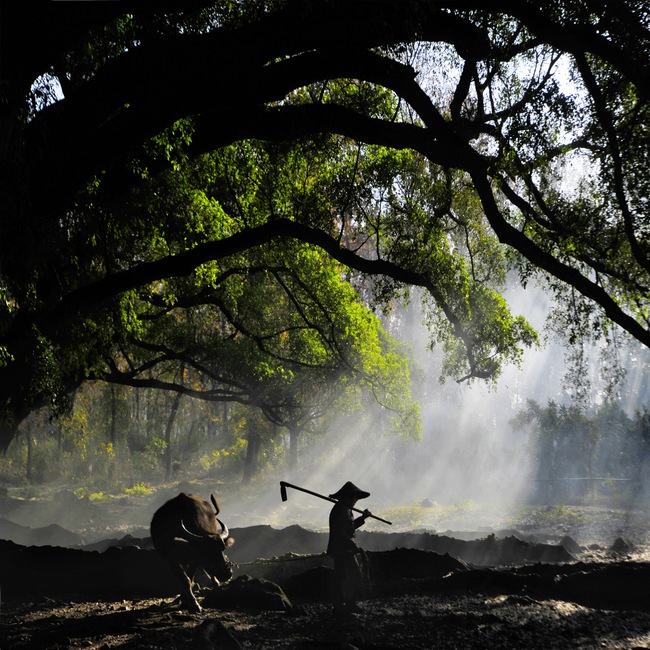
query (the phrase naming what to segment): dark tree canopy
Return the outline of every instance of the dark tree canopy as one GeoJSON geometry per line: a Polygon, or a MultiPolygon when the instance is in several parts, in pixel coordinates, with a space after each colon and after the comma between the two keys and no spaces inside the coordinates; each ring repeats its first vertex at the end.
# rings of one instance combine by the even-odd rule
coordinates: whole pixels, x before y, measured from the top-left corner
{"type": "MultiPolygon", "coordinates": [[[[650,345],[649,137],[650,49],[648,1],[406,0],[166,1],[154,3],[44,3],[37,11],[25,2],[2,7],[0,295],[3,299],[0,321],[0,390],[6,446],[22,417],[46,401],[62,409],[66,392],[92,376],[125,381],[129,345],[162,354],[161,341],[171,341],[168,327],[142,327],[158,299],[169,306],[188,300],[227,309],[227,300],[201,270],[213,263],[223,275],[244,267],[252,287],[254,268],[271,274],[293,245],[320,251],[355,274],[377,277],[375,298],[387,301],[400,286],[420,285],[428,296],[434,339],[446,347],[449,373],[458,378],[492,378],[536,338],[524,319],[512,316],[499,293],[508,264],[517,269],[523,282],[537,276],[565,300],[571,337],[592,329],[606,333],[612,322],[645,345],[650,345]]],[[[189,344],[180,340],[169,358],[187,364],[189,344]]]]}

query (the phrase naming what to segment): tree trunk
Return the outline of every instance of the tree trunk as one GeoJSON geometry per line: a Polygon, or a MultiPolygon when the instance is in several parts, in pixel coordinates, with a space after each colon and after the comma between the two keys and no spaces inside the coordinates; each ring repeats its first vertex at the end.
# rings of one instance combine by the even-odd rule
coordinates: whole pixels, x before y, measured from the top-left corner
{"type": "Polygon", "coordinates": [[[117,414],[117,402],[115,390],[115,386],[111,383],[110,393],[111,391],[111,413],[110,436],[110,440],[114,447],[115,446],[116,440],[117,414]]]}
{"type": "Polygon", "coordinates": [[[260,440],[259,435],[256,431],[252,430],[248,432],[247,439],[247,448],[242,481],[243,484],[248,484],[256,472],[258,455],[259,455],[260,440]]]}
{"type": "Polygon", "coordinates": [[[28,424],[25,428],[25,433],[27,445],[26,479],[30,484],[32,480],[32,473],[33,451],[33,442],[31,432],[31,428],[28,424]]]}
{"type": "Polygon", "coordinates": [[[289,432],[289,470],[292,471],[296,469],[298,465],[298,442],[301,431],[300,426],[288,426],[289,432]]]}
{"type": "Polygon", "coordinates": [[[140,418],[140,391],[136,388],[133,392],[133,419],[137,422],[140,418]]]}
{"type": "Polygon", "coordinates": [[[185,456],[189,456],[193,453],[192,450],[192,439],[196,433],[199,429],[199,421],[194,414],[185,443],[184,452],[180,455],[185,456]]]}
{"type": "Polygon", "coordinates": [[[165,480],[169,481],[172,475],[172,455],[171,434],[174,422],[178,409],[182,394],[177,392],[172,403],[171,409],[165,431],[165,442],[166,444],[164,452],[165,476],[165,480]]]}
{"type": "Polygon", "coordinates": [[[595,496],[595,489],[593,473],[593,458],[595,447],[595,445],[590,443],[588,457],[588,471],[590,490],[590,498],[593,500],[595,496]]]}
{"type": "Polygon", "coordinates": [[[55,434],[57,442],[57,449],[60,451],[62,447],[63,427],[60,419],[57,419],[54,424],[55,428],[55,434]]]}

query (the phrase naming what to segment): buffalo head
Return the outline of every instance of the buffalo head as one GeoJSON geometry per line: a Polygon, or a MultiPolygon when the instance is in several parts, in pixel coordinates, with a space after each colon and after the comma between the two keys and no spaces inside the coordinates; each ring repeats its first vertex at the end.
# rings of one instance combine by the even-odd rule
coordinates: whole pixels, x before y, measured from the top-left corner
{"type": "Polygon", "coordinates": [[[184,532],[183,536],[177,541],[188,542],[192,552],[196,555],[200,566],[210,575],[220,582],[228,580],[232,577],[232,564],[225,555],[225,549],[235,541],[229,536],[228,527],[217,518],[221,530],[216,534],[203,533],[199,534],[194,533],[186,527],[184,521],[181,521],[181,526],[184,532]]]}

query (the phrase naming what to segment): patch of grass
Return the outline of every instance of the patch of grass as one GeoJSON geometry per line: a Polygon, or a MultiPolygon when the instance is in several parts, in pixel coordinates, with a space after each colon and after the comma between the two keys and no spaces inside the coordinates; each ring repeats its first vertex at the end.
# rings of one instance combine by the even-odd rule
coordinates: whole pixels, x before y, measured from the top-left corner
{"type": "Polygon", "coordinates": [[[471,501],[454,504],[446,504],[432,503],[425,505],[418,503],[408,505],[388,507],[375,514],[390,521],[396,526],[412,529],[423,528],[429,528],[438,529],[452,526],[467,525],[471,527],[476,524],[476,519],[479,506],[471,501]]]}
{"type": "Polygon", "coordinates": [[[414,528],[422,526],[423,512],[425,509],[419,504],[414,504],[405,506],[395,506],[383,509],[378,516],[391,521],[394,525],[414,528]]]}
{"type": "Polygon", "coordinates": [[[123,492],[128,496],[141,497],[147,497],[151,495],[154,490],[143,483],[138,483],[129,488],[123,488],[123,492]]]}
{"type": "Polygon", "coordinates": [[[530,525],[547,527],[550,526],[558,526],[573,527],[585,524],[587,521],[587,516],[584,511],[565,504],[557,504],[546,506],[531,506],[523,508],[518,515],[513,518],[511,522],[512,526],[525,525],[530,525]]]}

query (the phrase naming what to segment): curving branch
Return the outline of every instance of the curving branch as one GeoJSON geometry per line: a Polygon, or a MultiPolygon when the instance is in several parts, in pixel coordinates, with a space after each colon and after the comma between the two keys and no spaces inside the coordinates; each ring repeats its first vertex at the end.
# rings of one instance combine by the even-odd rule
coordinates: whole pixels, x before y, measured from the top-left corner
{"type": "Polygon", "coordinates": [[[623,162],[616,129],[611,114],[606,105],[606,101],[589,64],[583,54],[577,54],[576,59],[577,65],[584,81],[585,85],[591,96],[595,110],[601,125],[606,135],[613,164],[614,188],[618,204],[622,213],[627,239],[637,263],[648,272],[650,272],[650,260],[637,239],[634,221],[627,199],[624,182],[623,162]]]}

